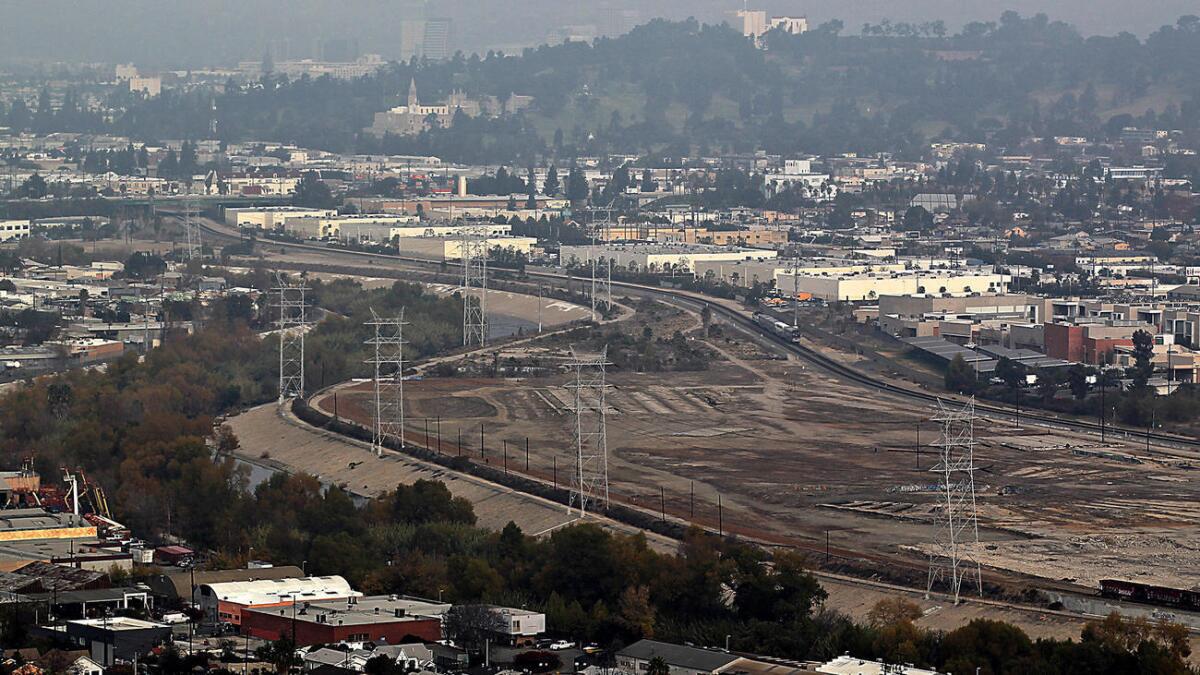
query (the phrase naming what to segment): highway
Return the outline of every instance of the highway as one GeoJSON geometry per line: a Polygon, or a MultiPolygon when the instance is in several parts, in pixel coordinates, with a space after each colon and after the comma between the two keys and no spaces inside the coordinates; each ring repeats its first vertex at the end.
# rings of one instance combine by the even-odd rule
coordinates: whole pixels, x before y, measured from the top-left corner
{"type": "MultiPolygon", "coordinates": [[[[785,340],[754,322],[750,312],[732,307],[724,302],[692,292],[613,280],[612,285],[636,295],[655,297],[698,309],[708,306],[715,317],[719,316],[778,348],[802,359],[814,367],[840,380],[919,403],[926,407],[936,405],[938,400],[964,401],[963,397],[947,393],[935,393],[894,383],[862,372],[811,348],[785,340]]],[[[419,269],[438,268],[440,263],[426,259],[349,250],[314,244],[260,240],[265,245],[277,244],[291,250],[314,252],[340,261],[383,260],[419,269]]],[[[1033,409],[1023,409],[1020,413],[1020,421],[1051,429],[1101,434],[1101,424],[1092,420],[1053,414],[1033,409]]],[[[1200,449],[1198,439],[1106,423],[1104,432],[1114,437],[1147,439],[1161,445],[1183,449],[1200,449]]],[[[205,219],[197,219],[207,241],[235,243],[241,240],[240,235],[222,226],[218,228],[205,219]]],[[[977,399],[975,407],[977,413],[1003,419],[1015,419],[1017,414],[1014,409],[977,399]]],[[[558,283],[581,279],[549,268],[529,268],[525,269],[528,276],[558,283]]]]}

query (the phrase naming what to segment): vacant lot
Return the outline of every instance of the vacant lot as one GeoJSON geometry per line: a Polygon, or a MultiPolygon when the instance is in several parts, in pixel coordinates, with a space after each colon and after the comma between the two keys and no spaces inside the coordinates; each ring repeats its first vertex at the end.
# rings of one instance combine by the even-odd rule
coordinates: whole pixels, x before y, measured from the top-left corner
{"type": "MultiPolygon", "coordinates": [[[[841,383],[799,362],[775,358],[736,333],[706,341],[721,357],[707,371],[657,374],[610,372],[607,423],[613,498],[721,529],[822,551],[827,538],[832,552],[917,571],[935,533],[937,424],[929,420],[935,412],[841,383]]],[[[1190,458],[1166,449],[1145,449],[1138,439],[1103,444],[1094,436],[1013,427],[1011,422],[982,419],[977,423],[977,486],[982,545],[975,553],[984,566],[1093,587],[1100,578],[1118,577],[1187,587],[1200,582],[1200,570],[1190,563],[1200,547],[1198,496],[1190,458]]],[[[431,379],[406,383],[409,439],[456,453],[562,484],[575,453],[572,380],[565,372],[532,379],[431,379]]],[[[369,426],[368,383],[339,391],[340,413],[369,426]]],[[[562,363],[566,352],[549,350],[541,355],[546,363],[562,363]]],[[[331,409],[328,397],[318,405],[331,409]]]]}

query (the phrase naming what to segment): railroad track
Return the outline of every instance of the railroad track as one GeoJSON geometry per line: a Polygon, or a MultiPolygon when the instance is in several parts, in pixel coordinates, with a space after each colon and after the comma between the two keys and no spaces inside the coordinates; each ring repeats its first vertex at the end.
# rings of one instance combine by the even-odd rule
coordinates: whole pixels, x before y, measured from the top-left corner
{"type": "MultiPolygon", "coordinates": [[[[841,380],[850,382],[878,391],[927,405],[934,405],[939,400],[964,400],[953,394],[937,394],[904,386],[871,376],[811,348],[785,340],[755,323],[749,315],[695,293],[614,280],[611,285],[642,295],[668,299],[700,309],[706,306],[714,313],[810,363],[815,367],[841,380]]],[[[265,243],[332,256],[341,256],[359,260],[376,259],[409,265],[420,268],[440,268],[440,263],[420,258],[365,252],[304,243],[261,240],[265,243]]],[[[1033,410],[1021,410],[1019,419],[1053,429],[1078,431],[1101,434],[1102,428],[1100,423],[1078,418],[1053,415],[1033,410]]],[[[1103,430],[1108,435],[1150,440],[1161,444],[1192,449],[1200,449],[1200,439],[1109,424],[1105,424],[1103,430]]],[[[1004,419],[1015,419],[1018,415],[1014,409],[976,400],[976,412],[1004,419]]],[[[229,242],[241,241],[241,235],[214,228],[201,219],[200,229],[217,240],[229,242]]],[[[561,282],[581,279],[567,274],[526,269],[527,276],[561,282]]]]}

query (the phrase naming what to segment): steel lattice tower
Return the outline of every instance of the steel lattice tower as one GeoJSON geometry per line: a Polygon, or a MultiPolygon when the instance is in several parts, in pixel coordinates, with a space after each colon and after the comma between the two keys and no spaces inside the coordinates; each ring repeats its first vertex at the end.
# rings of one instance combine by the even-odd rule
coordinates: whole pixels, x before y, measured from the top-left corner
{"type": "Polygon", "coordinates": [[[612,265],[611,260],[605,260],[602,264],[593,254],[594,250],[589,253],[591,265],[591,291],[590,295],[592,320],[597,322],[599,318],[597,311],[598,305],[603,304],[605,311],[610,311],[612,304],[612,287],[611,283],[612,265]]]}
{"type": "Polygon", "coordinates": [[[461,230],[460,243],[460,252],[463,268],[462,300],[464,304],[463,327],[463,346],[477,345],[481,347],[486,344],[488,328],[486,313],[487,273],[487,235],[478,225],[464,225],[461,230]]]}
{"type": "Polygon", "coordinates": [[[576,508],[580,519],[585,517],[589,507],[594,508],[599,501],[606,510],[609,504],[609,491],[606,422],[606,369],[608,365],[605,347],[598,355],[581,355],[572,348],[570,366],[574,374],[574,382],[568,386],[574,393],[573,408],[576,423],[575,432],[574,464],[570,484],[568,512],[576,508]]]}
{"type": "Polygon", "coordinates": [[[374,401],[375,405],[373,439],[373,449],[381,457],[387,438],[397,439],[402,449],[406,445],[403,379],[404,359],[403,348],[406,343],[403,338],[404,312],[403,308],[397,318],[382,318],[372,309],[372,320],[366,323],[374,328],[374,335],[364,343],[373,346],[374,355],[366,362],[373,365],[374,401]]]}
{"type": "Polygon", "coordinates": [[[305,335],[308,325],[306,315],[306,287],[303,280],[293,285],[286,281],[280,273],[276,273],[277,285],[275,289],[278,298],[279,318],[277,324],[280,348],[279,355],[279,402],[304,395],[304,347],[305,335]]]}
{"type": "Polygon", "coordinates": [[[982,596],[981,570],[971,551],[979,544],[974,474],[974,445],[975,402],[972,397],[960,408],[951,407],[946,401],[938,398],[938,412],[933,420],[941,424],[941,435],[936,445],[940,453],[939,460],[931,470],[939,476],[940,506],[938,517],[938,536],[930,555],[927,594],[940,582],[958,605],[963,583],[973,578],[978,594],[982,596]]]}
{"type": "Polygon", "coordinates": [[[191,196],[189,195],[184,198],[185,220],[185,226],[187,242],[187,247],[185,251],[185,256],[187,260],[202,256],[203,253],[198,224],[193,222],[192,214],[193,210],[193,206],[191,196]]]}

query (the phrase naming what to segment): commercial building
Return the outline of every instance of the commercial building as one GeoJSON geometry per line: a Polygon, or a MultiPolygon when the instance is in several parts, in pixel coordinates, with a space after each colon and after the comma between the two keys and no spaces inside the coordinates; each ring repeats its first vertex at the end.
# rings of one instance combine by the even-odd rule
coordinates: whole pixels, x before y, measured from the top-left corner
{"type": "Polygon", "coordinates": [[[164,603],[172,607],[178,606],[191,597],[193,585],[199,586],[233,582],[251,582],[302,577],[303,572],[298,566],[275,566],[243,569],[187,571],[154,575],[145,580],[152,593],[164,603]]]}
{"type": "Polygon", "coordinates": [[[849,655],[844,655],[814,668],[816,673],[831,675],[943,675],[938,671],[923,669],[907,665],[887,663],[857,658],[849,655]]]}
{"type": "Polygon", "coordinates": [[[140,92],[151,98],[160,96],[162,88],[162,82],[161,77],[154,76],[138,77],[132,77],[127,80],[127,84],[129,92],[140,92]]]}
{"type": "Polygon", "coordinates": [[[392,230],[396,228],[413,228],[419,225],[419,218],[414,216],[391,214],[368,214],[340,216],[335,213],[330,215],[302,215],[286,217],[282,223],[282,229],[293,236],[309,239],[349,239],[371,241],[382,241],[394,237],[392,230]]]}
{"type": "Polygon", "coordinates": [[[869,271],[844,274],[798,274],[794,280],[789,272],[776,277],[780,288],[811,294],[815,298],[827,301],[871,301],[886,295],[970,295],[976,293],[1006,293],[1010,275],[994,273],[988,269],[963,268],[948,270],[919,270],[888,272],[869,271]]]}
{"type": "Polygon", "coordinates": [[[1156,333],[1156,328],[1152,325],[1136,321],[1126,321],[1118,320],[1086,322],[1076,323],[1048,323],[1043,326],[1045,352],[1048,356],[1078,362],[1096,365],[1107,363],[1111,360],[1113,352],[1119,347],[1133,347],[1132,335],[1139,330],[1156,333]]]}
{"type": "Polygon", "coordinates": [[[723,651],[667,643],[651,640],[640,640],[616,653],[616,672],[632,675],[642,675],[649,669],[651,660],[660,659],[665,662],[671,675],[806,675],[816,672],[805,664],[797,663],[785,664],[775,660],[768,662],[723,651]]]}
{"type": "Polygon", "coordinates": [[[24,238],[29,236],[31,232],[31,224],[29,220],[0,220],[0,241],[7,241],[13,239],[24,238]]]}
{"type": "Polygon", "coordinates": [[[6,509],[0,522],[0,571],[10,571],[22,568],[32,562],[49,562],[70,556],[86,542],[94,542],[97,537],[97,527],[79,516],[69,513],[52,513],[40,508],[6,509]]]}
{"type": "Polygon", "coordinates": [[[700,244],[611,243],[605,244],[560,247],[560,265],[586,264],[594,260],[602,262],[610,261],[615,266],[637,271],[656,272],[672,270],[695,274],[697,264],[704,263],[772,260],[778,257],[778,253],[772,250],[714,246],[700,244]]]}
{"type": "Polygon", "coordinates": [[[769,284],[773,282],[784,293],[792,291],[792,275],[828,275],[870,272],[902,272],[907,269],[903,263],[886,263],[869,260],[854,260],[826,258],[785,259],[778,258],[761,261],[695,261],[696,276],[736,286],[751,287],[758,283],[769,284]]]}
{"type": "Polygon", "coordinates": [[[168,641],[171,633],[170,627],[164,624],[125,617],[107,617],[66,622],[66,637],[72,644],[87,650],[91,659],[106,667],[114,665],[118,660],[131,661],[136,657],[144,656],[154,648],[168,641]]]}
{"type": "MultiPolygon", "coordinates": [[[[456,237],[435,237],[419,237],[401,238],[398,243],[399,250],[405,255],[427,258],[433,260],[460,260],[462,256],[462,240],[456,237]]],[[[527,256],[532,254],[537,244],[537,239],[532,237],[506,236],[491,236],[486,238],[485,243],[488,251],[500,249],[522,254],[527,256]]]]}
{"type": "Polygon", "coordinates": [[[259,609],[289,606],[294,602],[316,602],[330,600],[343,600],[363,595],[353,589],[342,576],[323,576],[245,581],[215,582],[197,585],[194,601],[204,613],[206,620],[230,624],[237,626],[241,624],[244,610],[259,609]]]}
{"type": "Polygon", "coordinates": [[[788,244],[788,233],[786,229],[756,227],[727,230],[716,230],[698,227],[665,226],[648,223],[621,223],[599,227],[597,233],[598,239],[605,241],[648,241],[699,244],[710,244],[720,246],[779,247],[788,244]]]}
{"type": "Polygon", "coordinates": [[[378,596],[362,597],[355,595],[340,600],[299,600],[281,605],[247,608],[241,612],[240,627],[242,634],[266,640],[295,636],[296,644],[302,646],[343,642],[371,642],[397,645],[411,641],[434,642],[442,639],[441,628],[442,616],[450,609],[450,605],[418,599],[395,596],[378,596]]]}
{"type": "Polygon", "coordinates": [[[791,17],[783,16],[770,18],[764,10],[755,10],[743,9],[735,13],[742,23],[742,32],[745,37],[753,39],[756,43],[760,42],[763,35],[772,30],[779,29],[790,34],[800,34],[808,31],[808,22],[806,17],[791,17]]]}
{"type": "Polygon", "coordinates": [[[546,630],[546,616],[542,613],[522,609],[494,606],[486,607],[501,620],[497,622],[500,627],[496,636],[499,641],[513,645],[529,645],[546,630]]]}
{"type": "Polygon", "coordinates": [[[338,215],[336,209],[314,209],[290,206],[276,206],[274,207],[232,208],[225,209],[225,221],[227,225],[240,228],[250,228],[262,230],[271,230],[282,229],[286,218],[332,218],[338,215]]]}

